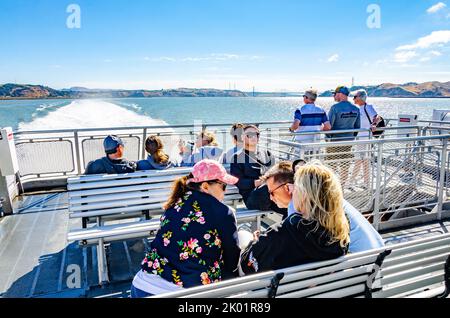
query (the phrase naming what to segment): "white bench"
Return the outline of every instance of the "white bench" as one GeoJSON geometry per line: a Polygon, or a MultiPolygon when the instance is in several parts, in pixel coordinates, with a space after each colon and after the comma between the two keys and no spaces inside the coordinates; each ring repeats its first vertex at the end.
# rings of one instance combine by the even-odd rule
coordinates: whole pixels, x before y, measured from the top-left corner
{"type": "MultiPolygon", "coordinates": [[[[69,178],[67,187],[69,200],[69,212],[70,218],[81,218],[83,228],[87,227],[88,222],[93,221],[100,225],[106,220],[115,220],[125,218],[133,218],[144,215],[146,219],[150,219],[150,215],[157,215],[162,213],[162,206],[170,194],[173,181],[180,177],[187,175],[191,170],[191,168],[176,168],[162,171],[145,171],[126,174],[110,175],[92,175],[69,178]]],[[[225,203],[235,206],[242,200],[238,190],[235,186],[228,186],[225,195],[225,203]]]]}
{"type": "Polygon", "coordinates": [[[311,297],[315,298],[360,297],[371,297],[372,290],[380,287],[379,283],[381,278],[379,270],[384,258],[389,252],[383,248],[366,252],[349,255],[337,259],[309,264],[246,276],[209,285],[190,288],[181,291],[158,295],[150,298],[276,298],[294,298],[311,297]]]}
{"type": "Polygon", "coordinates": [[[450,292],[450,233],[419,240],[389,246],[382,249],[349,255],[339,259],[257,274],[205,286],[191,288],[177,292],[154,296],[151,298],[200,298],[205,297],[244,298],[266,298],[270,297],[289,298],[311,297],[316,298],[365,297],[381,298],[394,297],[433,297],[446,298],[450,292]]]}
{"type": "MultiPolygon", "coordinates": [[[[137,222],[130,222],[104,226],[98,225],[91,228],[69,231],[67,238],[68,242],[78,241],[82,245],[97,245],[97,257],[99,284],[102,285],[108,283],[109,281],[105,244],[115,241],[120,241],[132,239],[153,237],[155,233],[160,227],[160,219],[154,219],[137,222]]],[[[260,230],[261,218],[273,212],[251,211],[245,210],[237,212],[236,217],[238,223],[256,222],[256,228],[260,230]]]]}
{"type": "Polygon", "coordinates": [[[373,294],[374,298],[427,297],[442,297],[444,292],[449,292],[449,276],[450,234],[445,234],[404,243],[396,244],[388,247],[392,252],[385,260],[381,268],[382,276],[382,289],[373,294]]]}

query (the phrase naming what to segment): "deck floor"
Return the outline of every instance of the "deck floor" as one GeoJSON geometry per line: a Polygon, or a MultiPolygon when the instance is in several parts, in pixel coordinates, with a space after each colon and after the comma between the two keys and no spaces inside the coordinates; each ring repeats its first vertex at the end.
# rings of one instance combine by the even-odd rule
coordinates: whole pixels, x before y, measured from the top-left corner
{"type": "MultiPolygon", "coordinates": [[[[130,284],[134,275],[138,270],[145,250],[148,245],[148,240],[134,240],[111,243],[108,249],[110,279],[112,283],[106,287],[97,287],[97,271],[95,247],[82,248],[76,243],[66,244],[67,232],[72,228],[81,228],[81,221],[69,219],[66,193],[54,193],[50,194],[26,196],[16,202],[19,213],[12,216],[7,216],[0,220],[0,297],[128,297],[130,284]]],[[[450,228],[450,221],[444,221],[390,232],[382,234],[388,244],[397,243],[449,232],[450,228]]]]}

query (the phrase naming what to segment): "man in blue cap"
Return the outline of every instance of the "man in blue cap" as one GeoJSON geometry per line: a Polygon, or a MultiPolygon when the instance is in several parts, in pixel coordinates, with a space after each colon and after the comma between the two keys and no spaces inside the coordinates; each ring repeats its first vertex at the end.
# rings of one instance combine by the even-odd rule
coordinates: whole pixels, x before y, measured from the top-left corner
{"type": "MultiPolygon", "coordinates": [[[[331,126],[331,131],[348,130],[353,130],[360,129],[361,125],[359,108],[348,101],[350,90],[345,86],[338,86],[333,93],[336,104],[331,107],[328,116],[331,126]]],[[[331,147],[327,148],[327,153],[330,154],[326,159],[330,161],[329,164],[340,176],[343,185],[346,183],[348,176],[348,172],[353,155],[352,152],[352,146],[347,146],[331,147]],[[341,161],[345,159],[347,161],[341,161]]],[[[334,141],[338,142],[343,141],[350,141],[354,140],[358,133],[348,132],[350,133],[328,134],[329,141],[334,141]]]]}
{"type": "Polygon", "coordinates": [[[136,171],[137,166],[135,162],[126,160],[127,159],[122,158],[124,150],[124,143],[118,136],[110,135],[105,138],[103,143],[106,156],[100,159],[95,160],[90,162],[87,167],[85,173],[86,175],[97,174],[114,174],[131,173],[136,171]]]}

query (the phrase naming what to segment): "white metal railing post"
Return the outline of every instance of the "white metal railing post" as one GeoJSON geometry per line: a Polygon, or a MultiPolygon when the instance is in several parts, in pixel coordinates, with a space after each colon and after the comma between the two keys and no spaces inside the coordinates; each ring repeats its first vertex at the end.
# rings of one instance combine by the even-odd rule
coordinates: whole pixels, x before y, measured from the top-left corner
{"type": "Polygon", "coordinates": [[[379,142],[377,145],[378,145],[377,163],[376,186],[375,193],[375,199],[373,213],[373,225],[376,230],[380,229],[379,228],[380,223],[381,219],[380,215],[381,195],[381,183],[382,173],[383,151],[383,144],[379,142]]]}
{"type": "Polygon", "coordinates": [[[80,175],[82,173],[81,168],[81,156],[79,144],[79,135],[77,130],[75,130],[74,133],[75,154],[75,158],[77,170],[77,173],[80,175]]]}
{"type": "Polygon", "coordinates": [[[441,156],[440,177],[439,186],[438,199],[438,203],[437,216],[438,220],[441,220],[442,216],[443,203],[444,199],[444,195],[445,191],[444,190],[446,182],[446,164],[447,156],[448,148],[447,150],[448,144],[448,139],[444,139],[443,144],[441,156]]]}
{"type": "Polygon", "coordinates": [[[146,151],[145,146],[148,132],[148,128],[144,128],[143,133],[142,151],[141,155],[142,155],[141,159],[145,159],[146,158],[145,153],[146,155],[146,151]]]}

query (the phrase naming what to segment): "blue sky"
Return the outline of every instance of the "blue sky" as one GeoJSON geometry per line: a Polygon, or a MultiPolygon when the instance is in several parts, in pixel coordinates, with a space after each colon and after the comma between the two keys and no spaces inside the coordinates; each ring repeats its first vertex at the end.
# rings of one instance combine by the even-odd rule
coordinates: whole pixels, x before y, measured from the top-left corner
{"type": "Polygon", "coordinates": [[[450,0],[338,0],[132,0],[0,0],[0,83],[9,82],[43,84],[58,88],[81,86],[93,88],[155,89],[185,87],[210,87],[226,89],[230,87],[248,91],[254,86],[260,91],[299,91],[312,86],[322,90],[333,88],[338,84],[350,85],[353,76],[356,84],[366,85],[387,82],[399,82],[450,81],[450,0]],[[67,7],[72,4],[79,5],[81,28],[67,28],[67,7]],[[377,4],[381,11],[381,28],[368,28],[367,21],[371,14],[366,11],[370,4],[377,4]]]}

